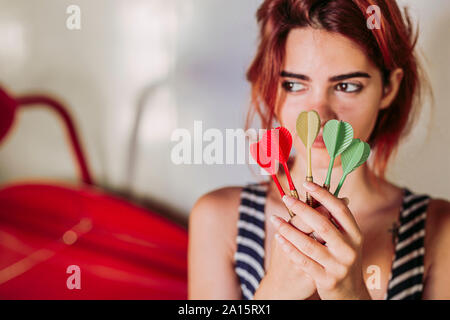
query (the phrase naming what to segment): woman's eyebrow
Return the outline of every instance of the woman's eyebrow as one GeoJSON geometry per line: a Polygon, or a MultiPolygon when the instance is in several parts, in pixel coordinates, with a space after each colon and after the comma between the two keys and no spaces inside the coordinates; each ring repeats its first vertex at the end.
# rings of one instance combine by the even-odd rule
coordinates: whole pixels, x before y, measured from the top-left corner
{"type": "Polygon", "coordinates": [[[330,83],[331,82],[340,81],[352,78],[358,77],[371,78],[371,77],[368,73],[364,72],[354,72],[346,74],[338,75],[329,78],[330,83]]]}
{"type": "MultiPolygon", "coordinates": [[[[330,83],[331,82],[340,81],[352,78],[358,77],[371,78],[371,77],[368,73],[357,71],[359,72],[354,72],[346,74],[337,75],[329,78],[330,83]]],[[[295,78],[306,81],[311,81],[311,78],[307,76],[307,75],[294,73],[286,71],[283,70],[280,74],[283,77],[295,78]]]]}
{"type": "Polygon", "coordinates": [[[280,75],[283,77],[295,78],[306,81],[310,81],[311,79],[307,76],[302,74],[298,74],[286,71],[281,71],[280,75]]]}

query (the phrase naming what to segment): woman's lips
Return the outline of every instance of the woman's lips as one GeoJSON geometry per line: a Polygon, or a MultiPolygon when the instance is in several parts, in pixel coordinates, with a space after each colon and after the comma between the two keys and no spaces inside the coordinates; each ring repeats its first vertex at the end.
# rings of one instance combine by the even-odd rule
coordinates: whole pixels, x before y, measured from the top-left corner
{"type": "Polygon", "coordinates": [[[324,148],[326,147],[324,142],[323,137],[324,136],[320,135],[318,136],[317,136],[312,146],[314,148],[324,148]]]}

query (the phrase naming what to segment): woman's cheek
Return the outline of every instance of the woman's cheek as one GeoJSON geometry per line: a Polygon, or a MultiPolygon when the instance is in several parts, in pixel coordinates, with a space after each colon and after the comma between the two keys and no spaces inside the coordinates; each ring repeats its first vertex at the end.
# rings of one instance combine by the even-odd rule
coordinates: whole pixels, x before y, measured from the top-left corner
{"type": "Polygon", "coordinates": [[[339,120],[346,121],[352,125],[354,132],[354,137],[366,141],[369,137],[375,124],[379,108],[379,97],[375,97],[373,90],[368,90],[364,93],[358,94],[358,96],[341,97],[340,102],[336,101],[336,112],[339,117],[339,120]]]}
{"type": "Polygon", "coordinates": [[[354,137],[366,141],[369,137],[372,131],[376,121],[377,112],[372,111],[374,110],[370,108],[360,110],[354,110],[342,112],[339,119],[345,121],[351,124],[354,131],[354,137]]]}
{"type": "MultiPolygon", "coordinates": [[[[363,95],[357,98],[353,97],[347,99],[341,98],[340,101],[333,101],[330,107],[335,115],[335,118],[339,120],[345,121],[351,124],[354,130],[354,137],[359,138],[365,141],[369,138],[375,124],[379,107],[378,107],[373,99],[370,95],[363,95]]],[[[286,127],[292,134],[295,134],[296,128],[296,120],[298,116],[302,111],[306,111],[308,107],[304,107],[303,103],[294,97],[287,95],[279,111],[277,118],[282,126],[286,127]]]]}
{"type": "Polygon", "coordinates": [[[293,134],[295,133],[296,129],[296,120],[298,116],[301,112],[306,110],[306,108],[302,107],[302,104],[289,97],[287,97],[285,101],[285,102],[281,108],[281,114],[280,112],[281,117],[279,119],[281,125],[285,127],[293,134]]]}
{"type": "Polygon", "coordinates": [[[381,101],[381,97],[379,93],[379,89],[373,86],[369,86],[353,100],[352,104],[348,105],[352,108],[345,111],[348,116],[348,121],[352,126],[354,130],[354,136],[362,140],[367,141],[371,134],[375,125],[380,108],[381,101]]]}

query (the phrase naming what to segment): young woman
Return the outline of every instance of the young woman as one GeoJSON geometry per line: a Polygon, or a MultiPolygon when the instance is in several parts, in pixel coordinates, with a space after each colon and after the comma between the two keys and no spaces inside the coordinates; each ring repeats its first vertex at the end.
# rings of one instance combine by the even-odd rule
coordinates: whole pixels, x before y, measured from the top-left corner
{"type": "MultiPolygon", "coordinates": [[[[297,215],[291,220],[273,182],[216,190],[201,197],[192,209],[189,228],[189,299],[450,299],[450,256],[446,250],[450,245],[450,206],[448,201],[432,199],[427,195],[420,195],[386,180],[384,174],[389,158],[410,126],[417,112],[415,103],[423,85],[418,62],[414,53],[415,40],[407,13],[402,14],[394,1],[342,0],[331,1],[315,0],[265,0],[256,14],[260,28],[260,44],[255,58],[246,75],[252,86],[252,108],[261,118],[263,128],[271,128],[275,120],[293,133],[296,155],[290,171],[302,201],[287,197],[282,200],[297,215]],[[329,158],[320,133],[312,149],[314,183],[304,184],[306,168],[305,147],[295,135],[295,124],[298,113],[308,110],[318,111],[323,124],[332,119],[348,121],[354,129],[354,137],[370,143],[372,151],[371,160],[349,175],[340,193],[346,199],[338,199],[319,185],[325,180],[329,158]],[[379,7],[379,29],[375,22],[370,29],[367,20],[375,19],[365,12],[372,3],[379,7]],[[322,204],[321,210],[310,208],[303,202],[306,190],[322,204]],[[312,230],[326,242],[324,244],[308,236],[312,230]],[[338,222],[338,228],[325,216],[326,210],[338,222]]],[[[330,191],[335,189],[342,174],[341,162],[337,159],[334,166],[330,191]]],[[[284,188],[288,191],[286,177],[280,173],[279,178],[284,188]]]]}

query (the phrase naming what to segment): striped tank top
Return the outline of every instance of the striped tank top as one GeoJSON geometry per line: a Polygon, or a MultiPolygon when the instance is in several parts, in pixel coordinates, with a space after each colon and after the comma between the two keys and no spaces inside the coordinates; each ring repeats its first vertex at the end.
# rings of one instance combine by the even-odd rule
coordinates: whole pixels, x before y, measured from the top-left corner
{"type": "MultiPolygon", "coordinates": [[[[428,195],[413,194],[408,188],[403,188],[403,196],[402,205],[395,234],[395,252],[393,256],[392,267],[389,279],[388,289],[385,295],[385,300],[404,300],[421,299],[423,290],[425,225],[427,208],[430,199],[428,195]]],[[[263,184],[250,184],[243,188],[241,195],[238,224],[237,247],[234,257],[235,271],[239,279],[243,299],[253,299],[254,294],[265,274],[264,266],[265,216],[264,212],[268,183],[263,184]]]]}

